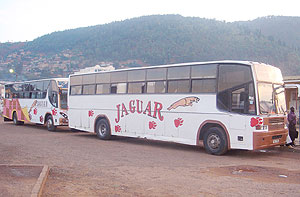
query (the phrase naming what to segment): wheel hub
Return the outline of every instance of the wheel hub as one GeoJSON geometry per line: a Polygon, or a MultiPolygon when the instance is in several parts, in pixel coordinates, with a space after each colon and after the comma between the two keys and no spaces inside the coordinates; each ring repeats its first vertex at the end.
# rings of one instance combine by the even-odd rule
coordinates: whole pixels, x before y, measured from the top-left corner
{"type": "Polygon", "coordinates": [[[208,138],[208,143],[209,147],[213,149],[217,149],[220,145],[221,144],[221,140],[219,136],[215,134],[211,134],[208,138]]]}
{"type": "Polygon", "coordinates": [[[106,132],[106,126],[105,125],[101,125],[100,128],[100,134],[104,135],[106,132]]]}

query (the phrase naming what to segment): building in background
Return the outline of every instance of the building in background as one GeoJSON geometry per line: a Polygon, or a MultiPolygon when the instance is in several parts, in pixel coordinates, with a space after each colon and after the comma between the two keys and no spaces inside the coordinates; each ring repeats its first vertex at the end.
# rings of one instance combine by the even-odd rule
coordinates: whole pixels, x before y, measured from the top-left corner
{"type": "Polygon", "coordinates": [[[294,107],[295,109],[296,116],[299,117],[300,99],[300,76],[286,76],[288,77],[284,77],[285,88],[286,100],[287,108],[289,111],[290,107],[294,107]]]}
{"type": "Polygon", "coordinates": [[[104,62],[99,65],[93,66],[94,67],[89,67],[82,69],[78,70],[80,71],[75,72],[75,74],[86,73],[90,73],[104,71],[108,71],[115,70],[115,66],[114,68],[113,63],[110,63],[104,62]]]}

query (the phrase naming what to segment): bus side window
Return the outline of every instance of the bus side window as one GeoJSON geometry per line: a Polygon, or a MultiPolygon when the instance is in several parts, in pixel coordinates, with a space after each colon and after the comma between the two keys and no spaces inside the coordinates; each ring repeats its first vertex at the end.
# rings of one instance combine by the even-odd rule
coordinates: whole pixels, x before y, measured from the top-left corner
{"type": "Polygon", "coordinates": [[[248,114],[255,114],[254,94],[252,77],[250,67],[246,66],[238,65],[220,65],[219,69],[218,84],[217,105],[219,109],[237,113],[248,114]],[[249,98],[252,100],[250,104],[249,98]]]}
{"type": "Polygon", "coordinates": [[[117,94],[126,93],[127,88],[127,84],[125,83],[117,83],[115,84],[111,84],[111,93],[113,94],[117,94]]]}
{"type": "Polygon", "coordinates": [[[55,107],[57,108],[58,106],[58,97],[57,92],[51,92],[49,95],[49,99],[51,104],[55,107]]]}

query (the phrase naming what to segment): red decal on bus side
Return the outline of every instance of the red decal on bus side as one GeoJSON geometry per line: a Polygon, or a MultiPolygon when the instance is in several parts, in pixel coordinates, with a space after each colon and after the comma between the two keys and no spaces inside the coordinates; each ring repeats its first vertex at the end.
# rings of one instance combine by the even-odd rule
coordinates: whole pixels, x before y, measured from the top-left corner
{"type": "Polygon", "coordinates": [[[255,118],[251,118],[251,119],[250,123],[251,127],[254,127],[258,125],[262,125],[263,123],[263,122],[262,118],[257,117],[255,118]]]}
{"type": "Polygon", "coordinates": [[[52,108],[52,112],[53,116],[57,115],[57,111],[55,108],[53,110],[52,108]]]}
{"type": "Polygon", "coordinates": [[[33,111],[34,115],[37,115],[37,109],[36,107],[33,111]]]}
{"type": "Polygon", "coordinates": [[[182,118],[178,118],[174,120],[174,124],[177,129],[178,127],[183,125],[184,120],[182,118]]]}
{"type": "Polygon", "coordinates": [[[88,116],[91,117],[94,115],[94,111],[93,110],[89,110],[91,111],[88,111],[88,116]]]}
{"type": "Polygon", "coordinates": [[[149,129],[156,129],[157,124],[155,124],[157,123],[153,121],[149,121],[149,129]]]}
{"type": "Polygon", "coordinates": [[[41,114],[40,118],[40,122],[43,123],[44,118],[43,117],[41,114]]]}
{"type": "Polygon", "coordinates": [[[115,132],[121,132],[121,127],[118,125],[116,125],[115,128],[115,132]]]}

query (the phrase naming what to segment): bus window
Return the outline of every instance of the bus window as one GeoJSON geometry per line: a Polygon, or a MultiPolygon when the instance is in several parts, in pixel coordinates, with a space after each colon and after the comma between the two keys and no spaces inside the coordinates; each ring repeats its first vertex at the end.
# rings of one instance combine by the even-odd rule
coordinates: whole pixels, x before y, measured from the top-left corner
{"type": "Polygon", "coordinates": [[[155,68],[153,69],[151,68],[147,70],[147,75],[146,79],[149,81],[160,80],[166,80],[166,78],[167,68],[155,68]]]}
{"type": "Polygon", "coordinates": [[[168,93],[185,93],[189,92],[190,88],[189,87],[189,80],[176,80],[174,81],[169,81],[168,84],[168,93]]]}
{"type": "Polygon", "coordinates": [[[25,91],[33,91],[34,89],[34,87],[32,83],[29,83],[27,86],[27,90],[25,91]]]}
{"type": "Polygon", "coordinates": [[[91,85],[83,85],[83,94],[86,95],[90,95],[95,94],[95,86],[97,86],[93,84],[91,85]]]}
{"type": "Polygon", "coordinates": [[[67,99],[68,91],[66,90],[60,90],[60,96],[59,94],[60,98],[59,97],[60,101],[60,108],[63,109],[67,109],[68,108],[67,99]]]}
{"type": "Polygon", "coordinates": [[[82,76],[74,76],[70,77],[70,83],[73,85],[82,85],[82,76]]]}
{"type": "Polygon", "coordinates": [[[70,94],[73,95],[78,95],[82,94],[82,86],[81,85],[77,85],[75,86],[71,86],[70,94]]]}
{"type": "Polygon", "coordinates": [[[217,72],[217,65],[215,64],[209,64],[207,65],[202,65],[192,66],[191,69],[191,77],[192,79],[199,78],[216,78],[217,72]]]}
{"type": "Polygon", "coordinates": [[[57,108],[58,106],[58,91],[59,91],[56,81],[52,80],[51,79],[48,91],[48,95],[50,103],[55,107],[57,108]]]}
{"type": "Polygon", "coordinates": [[[143,82],[139,82],[141,83],[128,83],[128,93],[144,93],[145,91],[145,83],[143,82]]]}
{"type": "Polygon", "coordinates": [[[111,73],[111,81],[112,83],[127,82],[127,73],[129,72],[124,71],[126,72],[115,72],[111,73]]]}
{"type": "Polygon", "coordinates": [[[232,112],[247,114],[255,114],[255,109],[253,109],[254,105],[253,84],[251,71],[250,67],[246,66],[238,65],[220,65],[219,70],[218,90],[217,99],[217,104],[218,108],[224,110],[232,112]]]}
{"type": "Polygon", "coordinates": [[[50,81],[48,80],[46,81],[44,81],[43,84],[43,90],[46,91],[47,91],[48,87],[49,87],[50,81]]]}
{"type": "Polygon", "coordinates": [[[186,67],[174,67],[168,68],[168,79],[189,79],[190,77],[190,67],[188,66],[184,66],[186,67]]]}
{"type": "Polygon", "coordinates": [[[192,80],[192,92],[195,93],[215,93],[216,91],[216,79],[196,79],[198,80],[194,79],[196,80],[192,80]]]}
{"type": "Polygon", "coordinates": [[[145,81],[146,73],[146,71],[144,70],[134,70],[132,71],[128,71],[128,82],[134,82],[141,81],[145,81]]]}
{"type": "Polygon", "coordinates": [[[117,94],[126,93],[126,89],[127,85],[126,83],[119,83],[117,84],[111,84],[111,93],[113,94],[117,94]]]}
{"type": "Polygon", "coordinates": [[[83,75],[82,80],[82,84],[95,84],[96,75],[94,74],[89,74],[87,75],[83,75]]]}
{"type": "Polygon", "coordinates": [[[110,73],[98,73],[100,74],[96,74],[96,83],[110,83],[110,73]]]}
{"type": "Polygon", "coordinates": [[[58,97],[57,92],[53,92],[55,91],[51,92],[49,96],[49,100],[52,105],[57,108],[58,106],[58,97]]]}
{"type": "Polygon", "coordinates": [[[34,99],[38,98],[37,97],[37,92],[32,92],[31,94],[31,98],[34,99]]]}
{"type": "Polygon", "coordinates": [[[96,94],[109,94],[110,92],[110,84],[97,84],[96,94]]]}
{"type": "Polygon", "coordinates": [[[36,82],[32,83],[33,89],[35,91],[43,91],[44,87],[43,86],[43,81],[38,81],[40,82],[36,82]]]}
{"type": "Polygon", "coordinates": [[[166,82],[164,81],[157,81],[155,82],[147,82],[147,93],[165,93],[166,86],[166,82]]]}
{"type": "Polygon", "coordinates": [[[31,98],[31,92],[24,92],[24,98],[31,98]]]}

